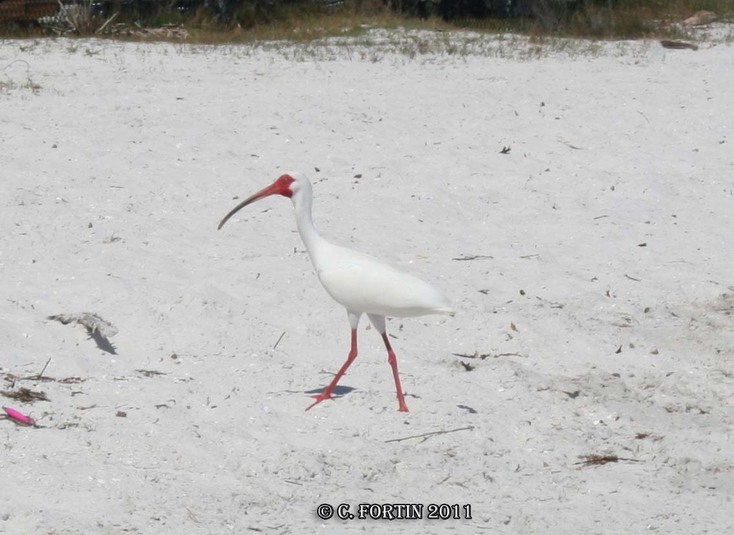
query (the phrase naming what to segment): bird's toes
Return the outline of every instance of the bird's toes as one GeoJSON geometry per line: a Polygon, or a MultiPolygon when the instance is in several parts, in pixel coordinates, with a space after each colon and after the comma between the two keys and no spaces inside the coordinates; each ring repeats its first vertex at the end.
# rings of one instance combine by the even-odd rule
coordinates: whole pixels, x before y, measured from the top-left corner
{"type": "Polygon", "coordinates": [[[320,394],[316,395],[310,396],[316,400],[304,410],[308,411],[309,410],[321,402],[327,399],[333,399],[331,395],[329,394],[320,394]]]}

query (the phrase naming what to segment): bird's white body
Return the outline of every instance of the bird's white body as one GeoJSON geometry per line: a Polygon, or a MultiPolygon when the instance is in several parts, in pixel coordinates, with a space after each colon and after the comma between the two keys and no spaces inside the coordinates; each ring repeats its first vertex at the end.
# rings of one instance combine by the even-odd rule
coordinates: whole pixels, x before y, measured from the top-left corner
{"type": "Polygon", "coordinates": [[[391,317],[402,317],[441,313],[453,314],[448,300],[436,288],[412,275],[398,270],[369,255],[327,243],[327,245],[314,251],[315,255],[311,257],[318,277],[323,286],[332,298],[348,310],[359,311],[369,314],[391,317]]]}
{"type": "Polygon", "coordinates": [[[396,359],[386,334],[385,317],[402,317],[432,314],[454,314],[449,301],[439,290],[414,276],[398,270],[369,255],[332,244],[321,237],[315,229],[312,219],[312,185],[306,178],[286,173],[270,186],[251,196],[230,211],[220,223],[220,229],[235,212],[251,203],[273,194],[290,197],[294,206],[298,231],[305,245],[319,280],[332,298],[347,309],[352,332],[352,345],[348,360],[341,368],[332,382],[309,408],[325,399],[329,399],[335,386],[357,355],[357,344],[356,331],[361,315],[365,313],[382,337],[388,352],[388,359],[393,371],[399,403],[399,411],[408,411],[400,383],[396,359]]]}

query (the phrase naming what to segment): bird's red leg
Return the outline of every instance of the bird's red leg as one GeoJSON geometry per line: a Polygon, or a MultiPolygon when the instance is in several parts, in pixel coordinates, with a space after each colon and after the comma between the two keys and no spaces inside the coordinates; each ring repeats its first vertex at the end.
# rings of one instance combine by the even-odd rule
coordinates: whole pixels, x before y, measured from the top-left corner
{"type": "Polygon", "coordinates": [[[351,333],[351,348],[347,360],[338,372],[332,381],[324,391],[320,394],[313,396],[316,400],[316,401],[307,407],[306,410],[310,409],[325,399],[331,399],[331,395],[338,382],[345,373],[357,356],[357,332],[356,328],[352,328],[351,333]]]}
{"type": "Polygon", "coordinates": [[[388,361],[392,369],[396,387],[397,396],[399,404],[399,412],[408,412],[403,393],[399,376],[396,356],[391,346],[386,332],[382,332],[381,334],[388,353],[388,361]]]}

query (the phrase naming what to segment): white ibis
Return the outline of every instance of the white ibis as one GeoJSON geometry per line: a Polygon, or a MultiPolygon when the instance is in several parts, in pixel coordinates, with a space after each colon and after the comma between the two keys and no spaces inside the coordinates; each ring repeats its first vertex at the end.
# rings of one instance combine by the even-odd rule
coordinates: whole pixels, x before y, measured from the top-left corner
{"type": "Polygon", "coordinates": [[[238,211],[251,203],[272,195],[281,195],[291,199],[295,209],[297,228],[321,283],[332,298],[346,308],[351,329],[351,347],[348,358],[326,389],[320,394],[313,396],[316,400],[306,410],[331,397],[335,387],[357,356],[357,329],[361,315],[365,313],[384,341],[395,382],[400,412],[408,412],[400,381],[396,357],[386,333],[385,317],[404,317],[431,314],[454,314],[449,301],[440,291],[420,279],[397,270],[368,255],[332,244],[320,236],[313,225],[312,216],[312,187],[307,178],[296,175],[284,174],[272,184],[242,201],[225,216],[219,224],[218,230],[238,211]]]}

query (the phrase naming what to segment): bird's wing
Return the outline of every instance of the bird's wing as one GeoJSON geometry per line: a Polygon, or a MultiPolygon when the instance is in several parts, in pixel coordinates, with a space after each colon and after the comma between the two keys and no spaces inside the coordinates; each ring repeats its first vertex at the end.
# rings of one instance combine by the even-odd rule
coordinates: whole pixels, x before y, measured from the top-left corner
{"type": "Polygon", "coordinates": [[[330,256],[330,261],[316,269],[318,276],[328,293],[338,302],[350,310],[386,316],[396,317],[413,316],[436,313],[453,313],[449,301],[441,292],[429,284],[414,276],[398,270],[369,255],[341,248],[335,249],[330,256]]]}

